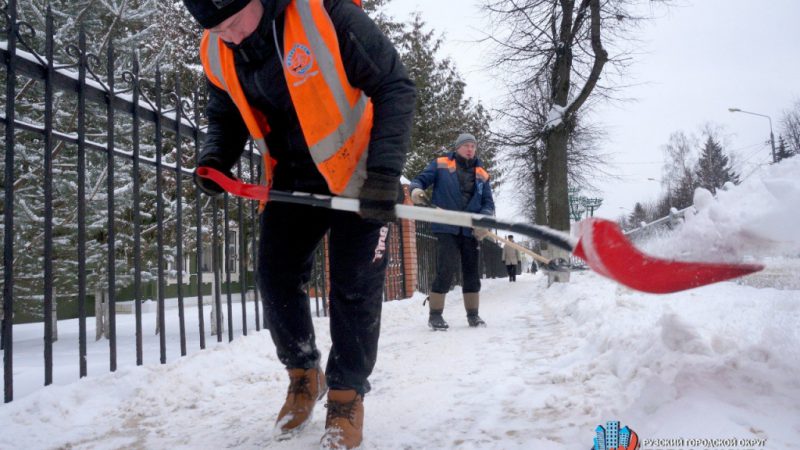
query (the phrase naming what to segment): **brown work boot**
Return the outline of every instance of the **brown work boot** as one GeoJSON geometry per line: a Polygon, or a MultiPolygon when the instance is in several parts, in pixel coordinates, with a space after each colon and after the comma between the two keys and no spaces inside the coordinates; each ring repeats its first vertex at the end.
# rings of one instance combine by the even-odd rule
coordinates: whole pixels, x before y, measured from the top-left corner
{"type": "Polygon", "coordinates": [[[318,367],[307,369],[288,369],[290,383],[285,402],[279,413],[276,423],[274,435],[276,439],[281,440],[289,439],[301,431],[311,420],[315,403],[325,395],[327,388],[324,372],[318,367]]]}
{"type": "Polygon", "coordinates": [[[354,390],[330,390],[328,394],[328,400],[325,406],[328,410],[326,420],[326,429],[321,441],[321,449],[354,449],[360,447],[363,437],[363,420],[364,416],[363,397],[354,390]]]}

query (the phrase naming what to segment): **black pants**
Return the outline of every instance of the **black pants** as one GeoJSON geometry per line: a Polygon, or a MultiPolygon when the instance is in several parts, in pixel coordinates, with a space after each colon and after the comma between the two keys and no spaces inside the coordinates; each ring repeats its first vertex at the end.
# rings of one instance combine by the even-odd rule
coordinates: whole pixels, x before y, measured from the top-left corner
{"type": "Polygon", "coordinates": [[[371,389],[367,379],[376,363],[385,272],[388,258],[385,245],[389,228],[362,219],[358,214],[276,202],[268,204],[261,218],[261,235],[259,249],[259,287],[263,298],[264,314],[280,361],[288,368],[312,368],[320,361],[320,354],[316,346],[309,299],[302,288],[310,279],[314,250],[326,232],[330,229],[329,253],[330,267],[330,329],[332,344],[326,371],[327,384],[334,389],[354,389],[363,395],[371,389]]]}
{"type": "Polygon", "coordinates": [[[517,265],[515,264],[513,265],[506,265],[508,276],[509,274],[509,281],[516,281],[516,273],[517,265]]]}
{"type": "Polygon", "coordinates": [[[432,292],[444,294],[449,291],[457,266],[458,258],[460,258],[463,279],[462,288],[462,293],[476,293],[480,291],[481,286],[479,270],[479,256],[480,244],[473,236],[456,235],[444,233],[436,233],[437,241],[437,264],[436,277],[432,285],[432,292]]]}

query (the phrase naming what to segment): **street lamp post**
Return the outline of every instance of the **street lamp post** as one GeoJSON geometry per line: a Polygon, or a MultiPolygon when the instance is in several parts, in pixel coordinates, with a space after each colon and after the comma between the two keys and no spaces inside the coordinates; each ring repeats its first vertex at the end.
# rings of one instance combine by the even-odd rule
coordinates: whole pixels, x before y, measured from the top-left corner
{"type": "Polygon", "coordinates": [[[770,140],[772,152],[772,157],[773,163],[777,163],[776,155],[776,151],[772,124],[771,117],[767,115],[746,111],[742,110],[738,108],[727,108],[731,112],[739,112],[767,118],[769,120],[770,130],[770,140]]]}

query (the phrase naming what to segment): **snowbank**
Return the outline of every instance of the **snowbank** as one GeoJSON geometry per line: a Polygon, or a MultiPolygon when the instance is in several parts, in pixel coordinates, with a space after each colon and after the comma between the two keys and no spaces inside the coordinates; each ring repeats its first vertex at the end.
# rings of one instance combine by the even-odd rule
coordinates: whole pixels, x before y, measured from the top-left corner
{"type": "Polygon", "coordinates": [[[777,164],[764,167],[737,186],[732,186],[727,190],[719,190],[715,198],[707,191],[700,189],[696,192],[694,203],[698,214],[687,216],[685,223],[675,232],[646,244],[645,248],[654,254],[686,260],[715,261],[721,260],[738,261],[745,259],[781,256],[796,257],[800,254],[800,176],[800,157],[786,159],[777,164]]]}
{"type": "MultiPolygon", "coordinates": [[[[365,449],[449,448],[585,450],[591,446],[595,425],[619,419],[644,438],[766,438],[769,450],[793,449],[800,440],[800,385],[795,374],[800,370],[800,291],[755,288],[730,282],[663,297],[630,292],[590,272],[574,273],[572,283],[547,287],[543,276],[521,275],[518,283],[485,279],[481,311],[489,326],[481,330],[467,327],[460,293],[450,293],[444,315],[452,327],[447,333],[428,331],[422,297],[385,304],[378,364],[372,378],[373,390],[366,398],[365,449]]],[[[283,443],[271,440],[272,424],[285,392],[286,380],[267,333],[261,331],[169,363],[123,368],[114,374],[93,375],[73,384],[45,388],[0,407],[0,448],[58,448],[89,449],[144,448],[204,448],[283,449],[316,448],[324,426],[324,408],[318,404],[314,420],[300,437],[283,443]]],[[[330,344],[325,318],[315,319],[319,347],[326,353],[330,344]]]]}

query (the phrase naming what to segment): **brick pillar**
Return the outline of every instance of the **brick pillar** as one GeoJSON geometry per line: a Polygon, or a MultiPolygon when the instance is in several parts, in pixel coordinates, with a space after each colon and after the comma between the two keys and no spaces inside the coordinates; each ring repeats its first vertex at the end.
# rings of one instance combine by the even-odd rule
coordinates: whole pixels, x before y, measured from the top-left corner
{"type": "MultiPolygon", "coordinates": [[[[411,297],[417,288],[418,263],[417,258],[416,231],[416,226],[415,221],[411,220],[401,219],[402,225],[403,266],[405,281],[405,298],[411,297]]],[[[408,205],[412,205],[408,185],[403,185],[404,195],[404,204],[408,205]]]]}

